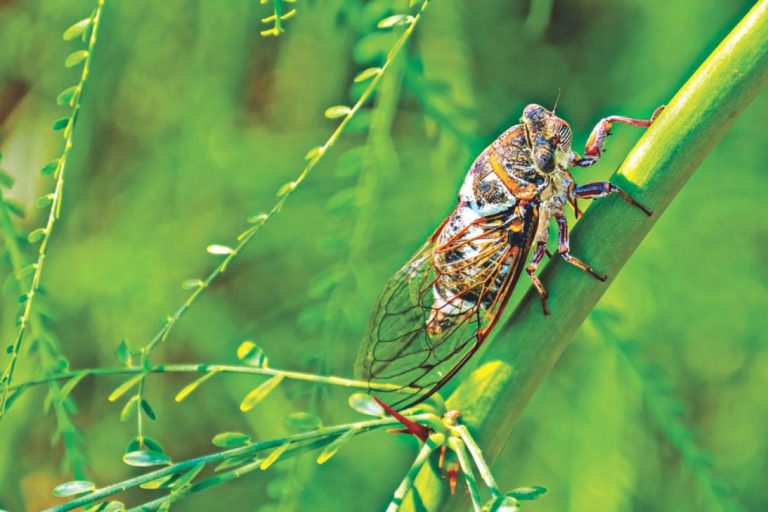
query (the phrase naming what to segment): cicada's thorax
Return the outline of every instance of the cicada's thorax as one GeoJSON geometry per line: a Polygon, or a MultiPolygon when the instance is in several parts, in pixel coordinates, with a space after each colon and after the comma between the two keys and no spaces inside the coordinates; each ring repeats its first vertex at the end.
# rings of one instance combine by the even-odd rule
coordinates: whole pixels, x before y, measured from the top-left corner
{"type": "Polygon", "coordinates": [[[524,229],[530,221],[538,196],[549,181],[534,169],[521,127],[516,125],[506,131],[481,153],[470,168],[459,194],[459,204],[437,235],[436,245],[446,249],[433,252],[433,263],[439,273],[433,286],[434,305],[427,327],[431,335],[437,335],[447,329],[453,317],[476,308],[478,299],[482,294],[483,307],[488,308],[495,301],[509,270],[511,252],[524,250],[524,229]],[[486,275],[498,275],[490,290],[480,289],[486,275]],[[499,235],[501,229],[505,236],[499,235]]]}
{"type": "Polygon", "coordinates": [[[515,125],[502,134],[478,156],[470,168],[459,194],[459,203],[465,205],[481,216],[493,215],[533,200],[546,184],[545,178],[536,171],[521,125],[515,125]]]}
{"type": "Polygon", "coordinates": [[[552,173],[547,176],[547,185],[541,190],[536,199],[539,211],[538,227],[535,239],[536,242],[547,242],[549,234],[549,222],[551,218],[562,215],[568,200],[569,195],[574,186],[574,180],[569,170],[565,167],[558,166],[552,173]]]}

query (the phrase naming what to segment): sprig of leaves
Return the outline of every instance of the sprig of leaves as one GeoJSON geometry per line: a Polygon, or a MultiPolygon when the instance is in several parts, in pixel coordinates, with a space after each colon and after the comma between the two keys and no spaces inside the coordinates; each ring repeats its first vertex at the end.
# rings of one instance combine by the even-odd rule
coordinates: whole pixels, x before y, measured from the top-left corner
{"type": "MultiPolygon", "coordinates": [[[[52,437],[54,443],[61,439],[64,447],[64,457],[70,467],[75,478],[83,478],[85,474],[84,469],[85,455],[81,449],[82,435],[73,422],[71,416],[77,408],[66,385],[62,387],[56,380],[48,382],[49,391],[42,403],[44,412],[53,409],[56,419],[57,427],[52,437]]],[[[8,256],[12,271],[8,276],[4,287],[16,289],[18,294],[29,288],[32,267],[23,253],[21,245],[24,239],[17,230],[11,218],[12,215],[23,215],[23,209],[5,198],[3,189],[10,189],[13,185],[13,179],[0,168],[0,237],[4,242],[4,251],[8,256]]],[[[68,363],[60,352],[55,334],[47,328],[45,319],[40,312],[40,307],[31,311],[29,324],[31,342],[29,352],[35,352],[40,362],[40,368],[45,376],[67,369],[68,363]]],[[[17,398],[19,393],[10,394],[7,405],[17,398]]]]}
{"type": "MultiPolygon", "coordinates": [[[[291,4],[295,3],[297,0],[272,0],[273,10],[273,14],[261,19],[261,23],[268,25],[272,24],[272,26],[260,32],[260,36],[267,37],[272,36],[276,37],[283,33],[285,30],[283,23],[286,20],[294,16],[297,12],[295,8],[291,8],[287,11],[284,12],[283,2],[291,4]]],[[[260,4],[266,4],[271,0],[260,0],[260,4]]]]}
{"type": "Polygon", "coordinates": [[[68,88],[59,95],[57,102],[62,105],[69,105],[72,109],[69,116],[54,121],[52,128],[57,131],[61,131],[65,140],[63,150],[60,157],[45,166],[41,172],[45,175],[52,175],[56,181],[53,192],[46,194],[36,202],[39,208],[49,207],[49,215],[45,226],[32,231],[28,238],[30,243],[40,243],[37,260],[34,264],[31,283],[27,291],[19,299],[23,310],[17,320],[18,331],[10,352],[10,359],[0,379],[2,390],[0,397],[0,417],[4,414],[7,403],[9,387],[12,381],[20,350],[29,326],[33,305],[40,288],[40,283],[51,235],[56,222],[60,217],[63,195],[66,164],[73,146],[73,134],[80,110],[82,93],[90,70],[91,57],[95,48],[102,9],[105,0],[98,0],[97,7],[89,17],[76,23],[66,30],[63,36],[66,41],[80,37],[85,43],[88,32],[87,49],[73,52],[65,60],[65,67],[82,65],[81,78],[75,86],[68,88]]]}
{"type": "MultiPolygon", "coordinates": [[[[176,463],[157,446],[152,450],[136,450],[137,444],[133,441],[123,459],[126,464],[136,467],[146,467],[165,466],[126,480],[99,489],[92,482],[82,481],[64,483],[56,487],[56,494],[60,496],[78,496],[63,504],[50,508],[48,512],[63,512],[99,503],[110,503],[104,499],[132,488],[167,490],[169,494],[141,505],[140,510],[150,510],[159,509],[193,492],[221,484],[257,470],[265,470],[278,461],[291,456],[321,447],[327,447],[318,458],[318,463],[324,462],[339,450],[342,444],[358,434],[396,425],[398,420],[390,418],[379,418],[329,427],[316,428],[293,435],[261,442],[253,442],[248,435],[234,432],[218,433],[212,440],[213,444],[227,449],[176,463]],[[209,468],[215,473],[230,470],[204,479],[199,476],[209,468]]],[[[431,421],[433,416],[429,414],[415,414],[409,417],[414,421],[431,421]]],[[[123,507],[123,503],[111,502],[123,507]]]]}
{"type": "MultiPolygon", "coordinates": [[[[307,164],[295,179],[283,185],[277,192],[277,201],[268,212],[255,214],[247,218],[248,227],[236,237],[236,245],[214,244],[207,247],[209,253],[223,257],[219,264],[211,271],[205,279],[189,279],[184,282],[185,286],[193,285],[193,290],[181,306],[172,314],[168,316],[163,326],[141,351],[141,366],[149,366],[149,355],[159,343],[167,339],[176,324],[197,299],[245,248],[259,230],[275,215],[280,212],[288,199],[300,184],[304,181],[330,148],[334,145],[356,114],[373,94],[385,73],[410,37],[428,5],[430,0],[424,0],[417,14],[411,18],[406,28],[387,53],[386,60],[376,73],[367,73],[368,82],[356,103],[347,109],[339,106],[332,107],[325,112],[332,118],[343,112],[342,120],[323,145],[311,149],[306,156],[307,164]]],[[[140,390],[140,401],[143,397],[143,386],[140,390]]],[[[144,432],[138,432],[140,437],[144,432]]]]}

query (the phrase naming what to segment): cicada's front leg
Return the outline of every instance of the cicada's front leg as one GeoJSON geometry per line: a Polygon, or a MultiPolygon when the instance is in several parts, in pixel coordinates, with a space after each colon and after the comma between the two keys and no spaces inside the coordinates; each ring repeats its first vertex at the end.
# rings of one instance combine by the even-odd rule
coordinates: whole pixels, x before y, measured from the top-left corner
{"type": "Polygon", "coordinates": [[[649,120],[636,119],[623,116],[611,116],[601,119],[593,129],[589,137],[585,147],[585,156],[582,157],[576,154],[572,160],[571,165],[586,167],[592,165],[598,161],[603,152],[603,146],[606,138],[610,133],[610,129],[614,123],[619,123],[641,127],[649,127],[662,111],[664,107],[663,105],[656,109],[649,120]]]}
{"type": "Polygon", "coordinates": [[[570,254],[569,235],[567,222],[563,214],[561,213],[555,215],[558,227],[558,251],[565,261],[581,269],[601,281],[605,281],[607,276],[599,274],[589,265],[583,261],[575,257],[570,254]]]}

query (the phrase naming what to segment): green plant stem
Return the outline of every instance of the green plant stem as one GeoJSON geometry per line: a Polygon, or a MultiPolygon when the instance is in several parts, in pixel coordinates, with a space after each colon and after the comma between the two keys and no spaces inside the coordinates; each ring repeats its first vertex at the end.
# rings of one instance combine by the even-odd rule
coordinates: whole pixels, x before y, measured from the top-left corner
{"type": "MultiPolygon", "coordinates": [[[[98,489],[85,495],[60,505],[47,509],[46,512],[63,512],[92,504],[107,497],[127,490],[156,479],[189,470],[200,464],[210,464],[245,455],[254,454],[290,443],[300,443],[306,441],[313,441],[319,438],[335,438],[354,428],[360,432],[366,432],[371,430],[400,424],[397,419],[391,418],[378,419],[323,428],[286,437],[269,440],[206,455],[171,464],[166,467],[98,489]]],[[[426,421],[432,418],[430,414],[411,416],[412,421],[426,421]]]]}
{"type": "Polygon", "coordinates": [[[450,437],[448,441],[449,445],[456,455],[465,481],[467,486],[472,503],[474,512],[481,512],[482,508],[482,504],[480,495],[473,469],[465,446],[461,439],[456,437],[450,437]]]}
{"type": "Polygon", "coordinates": [[[408,493],[413,487],[416,478],[419,473],[431,454],[439,445],[430,438],[424,444],[409,470],[395,492],[392,500],[386,510],[386,512],[397,512],[403,503],[408,493]]]}
{"type": "Polygon", "coordinates": [[[483,455],[481,450],[465,425],[457,425],[454,429],[459,435],[470,454],[477,467],[481,477],[494,498],[502,496],[502,494],[483,455]]]}
{"type": "Polygon", "coordinates": [[[281,211],[284,204],[297,188],[308,176],[327,152],[336,142],[344,130],[355,115],[369,99],[401,50],[410,37],[422,18],[424,12],[428,6],[430,0],[424,0],[418,13],[389,50],[385,63],[381,66],[380,71],[371,78],[357,101],[345,116],[323,145],[313,150],[307,164],[270,210],[266,213],[260,216],[258,220],[238,237],[238,244],[223,258],[221,262],[195,289],[175,312],[169,316],[164,325],[146,346],[145,357],[161,342],[167,338],[176,323],[198,298],[227,267],[230,263],[247,245],[258,231],[275,215],[281,211]]]}
{"type": "MultiPolygon", "coordinates": [[[[219,474],[196,482],[187,488],[177,492],[170,496],[161,497],[128,510],[128,512],[145,512],[156,510],[167,501],[175,502],[191,494],[205,490],[209,488],[223,484],[252,472],[259,470],[263,460],[259,459],[253,462],[245,464],[232,470],[220,473],[219,474]]],[[[290,458],[306,451],[321,447],[326,445],[333,441],[337,436],[329,436],[329,437],[309,442],[300,446],[299,449],[291,449],[281,456],[279,460],[284,460],[290,458]]]]}
{"type": "MultiPolygon", "coordinates": [[[[77,441],[80,435],[70,418],[70,414],[62,400],[53,399],[52,404],[63,443],[66,457],[72,469],[73,476],[78,479],[84,479],[85,475],[82,462],[83,456],[78,447],[77,441]]],[[[26,265],[26,261],[18,241],[16,229],[12,222],[3,194],[3,190],[0,186],[0,236],[4,240],[11,262],[11,268],[16,278],[20,294],[28,285],[19,273],[26,265]]],[[[45,374],[50,374],[55,367],[58,352],[53,346],[51,340],[47,339],[39,342],[46,345],[38,347],[38,351],[41,366],[45,374]]],[[[36,310],[32,310],[30,316],[30,328],[32,337],[39,339],[41,334],[45,332],[44,322],[36,310]]],[[[61,389],[58,381],[49,381],[49,393],[54,396],[58,396],[61,389]]]]}
{"type": "Polygon", "coordinates": [[[99,25],[101,14],[105,0],[99,0],[95,12],[94,11],[90,37],[87,48],[88,54],[84,61],[80,80],[78,84],[78,91],[75,95],[72,113],[64,132],[65,138],[64,148],[54,174],[56,182],[52,196],[48,218],[40,244],[31,284],[27,292],[23,312],[19,319],[19,326],[15,342],[12,347],[9,361],[0,381],[4,385],[0,399],[0,417],[4,414],[8,395],[8,388],[12,382],[13,376],[21,347],[27,330],[36,294],[39,289],[48,246],[53,229],[60,215],[63,196],[65,173],[68,158],[73,146],[73,137],[75,125],[80,109],[80,102],[89,71],[93,52],[96,44],[99,25]]]}
{"type": "Polygon", "coordinates": [[[148,368],[138,367],[100,367],[75,370],[50,375],[10,386],[9,391],[20,390],[30,387],[57,381],[66,380],[84,375],[88,376],[107,375],[131,375],[145,373],[200,373],[204,374],[217,373],[248,374],[266,376],[275,376],[280,375],[288,379],[313,382],[363,390],[382,391],[396,391],[401,390],[406,393],[410,391],[396,385],[383,383],[370,383],[363,381],[332,376],[323,376],[307,373],[283,370],[272,368],[216,364],[195,363],[191,364],[178,364],[156,365],[148,368]]]}
{"type": "MultiPolygon", "coordinates": [[[[768,0],[760,0],[714,51],[675,96],[655,123],[643,136],[611,180],[655,212],[649,219],[614,196],[596,202],[575,228],[570,251],[613,278],[710,151],[768,80],[768,0]]],[[[496,458],[512,434],[514,426],[531,397],[607,287],[557,258],[548,265],[540,278],[550,295],[551,317],[542,316],[540,298],[530,289],[481,357],[481,362],[500,361],[511,369],[497,392],[490,396],[476,397],[475,402],[455,405],[474,409],[473,420],[469,427],[474,429],[488,459],[496,458]]],[[[455,499],[449,505],[449,510],[467,510],[461,499],[455,499]]]]}

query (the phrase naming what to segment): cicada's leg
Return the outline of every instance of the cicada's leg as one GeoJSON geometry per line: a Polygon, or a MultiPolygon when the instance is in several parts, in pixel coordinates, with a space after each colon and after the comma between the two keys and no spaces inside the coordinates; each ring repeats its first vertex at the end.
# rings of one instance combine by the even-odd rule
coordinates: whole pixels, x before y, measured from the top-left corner
{"type": "Polygon", "coordinates": [[[547,300],[548,294],[543,285],[536,274],[536,270],[544,255],[548,253],[546,246],[546,241],[539,241],[537,244],[537,248],[531,261],[527,267],[526,270],[534,286],[541,298],[543,310],[545,315],[549,315],[549,310],[547,304],[547,300]]]}
{"type": "Polygon", "coordinates": [[[662,111],[664,107],[663,105],[656,109],[649,120],[636,119],[623,116],[611,116],[601,119],[593,129],[585,146],[585,157],[576,156],[570,164],[583,167],[592,165],[598,161],[603,152],[603,146],[606,138],[610,133],[610,129],[614,123],[619,123],[642,127],[649,127],[662,111]]]}
{"type": "Polygon", "coordinates": [[[601,281],[605,281],[607,276],[599,274],[589,265],[583,261],[575,257],[570,254],[568,227],[564,214],[556,215],[558,227],[558,251],[565,261],[581,269],[601,281]]]}
{"type": "Polygon", "coordinates": [[[628,194],[615,185],[609,182],[595,182],[577,186],[572,190],[571,195],[574,199],[579,198],[592,199],[607,196],[611,194],[617,194],[626,202],[630,205],[642,210],[646,215],[651,216],[652,211],[643,206],[628,194]]]}

